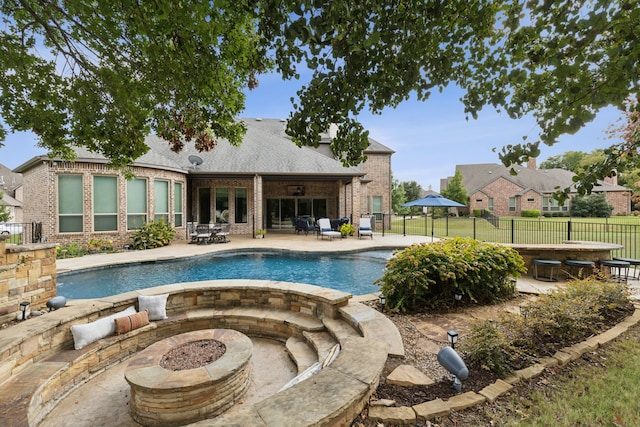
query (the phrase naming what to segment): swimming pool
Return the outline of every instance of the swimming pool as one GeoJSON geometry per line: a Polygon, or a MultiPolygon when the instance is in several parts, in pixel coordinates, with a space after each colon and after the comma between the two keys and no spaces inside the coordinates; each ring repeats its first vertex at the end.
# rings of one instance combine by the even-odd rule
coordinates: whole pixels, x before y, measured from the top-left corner
{"type": "Polygon", "coordinates": [[[299,253],[276,251],[237,251],[170,261],[140,263],[76,272],[59,274],[57,280],[57,294],[72,299],[99,298],[151,287],[175,283],[207,280],[236,279],[272,280],[305,283],[339,290],[359,295],[380,291],[373,282],[382,276],[387,261],[392,255],[393,249],[343,253],[299,253]]]}

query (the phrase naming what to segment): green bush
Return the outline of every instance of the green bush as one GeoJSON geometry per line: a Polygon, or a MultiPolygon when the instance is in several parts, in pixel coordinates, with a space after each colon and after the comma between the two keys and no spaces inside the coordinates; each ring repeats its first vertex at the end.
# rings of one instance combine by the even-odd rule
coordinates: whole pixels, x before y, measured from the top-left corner
{"type": "Polygon", "coordinates": [[[473,209],[473,216],[477,218],[481,218],[484,211],[483,209],[473,209]]]}
{"type": "Polygon", "coordinates": [[[141,228],[135,231],[132,235],[133,244],[135,249],[149,249],[169,245],[172,241],[175,235],[175,231],[170,224],[161,219],[156,222],[152,221],[144,224],[141,228]]]}
{"type": "Polygon", "coordinates": [[[609,204],[604,194],[592,194],[591,196],[585,197],[574,196],[571,200],[570,211],[572,217],[610,217],[613,210],[613,206],[609,204]]]}
{"type": "Polygon", "coordinates": [[[462,293],[468,300],[484,304],[497,302],[513,296],[516,287],[513,280],[525,272],[524,262],[518,252],[506,246],[481,242],[467,238],[456,238],[427,244],[418,244],[397,252],[393,258],[388,261],[384,274],[376,283],[387,298],[387,304],[390,309],[402,311],[430,308],[445,308],[454,304],[454,292],[462,293]]]}
{"type": "Polygon", "coordinates": [[[83,256],[87,254],[87,250],[83,248],[77,242],[73,242],[68,245],[64,245],[56,247],[57,258],[65,258],[78,257],[83,256]]]}
{"type": "Polygon", "coordinates": [[[500,375],[504,375],[537,358],[550,356],[563,347],[572,345],[605,330],[611,324],[617,322],[633,312],[633,306],[628,298],[628,291],[625,284],[593,278],[588,278],[569,282],[566,286],[547,295],[542,295],[522,309],[522,314],[505,313],[495,322],[483,321],[473,326],[467,339],[461,341],[459,349],[472,367],[490,370],[500,375]]]}
{"type": "Polygon", "coordinates": [[[522,210],[521,213],[521,217],[529,217],[536,218],[540,216],[540,211],[538,210],[522,210]]]}

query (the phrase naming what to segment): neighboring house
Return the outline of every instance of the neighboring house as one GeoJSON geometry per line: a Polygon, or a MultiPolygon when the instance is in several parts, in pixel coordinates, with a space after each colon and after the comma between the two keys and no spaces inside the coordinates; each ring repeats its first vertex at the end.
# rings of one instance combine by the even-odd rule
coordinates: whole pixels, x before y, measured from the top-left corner
{"type": "Polygon", "coordinates": [[[7,222],[22,222],[22,203],[20,202],[21,198],[22,178],[20,174],[13,172],[8,168],[0,163],[0,192],[3,195],[0,204],[6,206],[11,215],[7,222]]]}
{"type": "MultiPolygon", "coordinates": [[[[531,159],[526,167],[516,167],[517,175],[511,175],[510,168],[497,164],[485,164],[457,165],[456,169],[463,174],[463,184],[470,197],[470,211],[477,209],[485,209],[499,216],[520,216],[523,210],[539,210],[541,214],[557,212],[563,212],[568,214],[570,199],[561,207],[552,196],[554,191],[573,186],[573,173],[562,169],[537,169],[535,159],[531,159]]],[[[630,189],[618,185],[615,177],[598,183],[593,189],[593,193],[604,193],[608,202],[614,207],[612,215],[631,213],[630,189]]],[[[441,180],[441,190],[445,189],[450,177],[441,180]]]]}
{"type": "Polygon", "coordinates": [[[390,211],[391,165],[392,150],[373,140],[366,152],[368,160],[358,167],[346,167],[331,155],[328,147],[332,134],[325,135],[317,149],[296,146],[284,132],[286,121],[270,119],[243,119],[247,126],[247,134],[238,148],[221,139],[211,152],[198,152],[188,144],[181,153],[172,153],[168,143],[155,136],[145,138],[150,151],[136,160],[132,170],[135,178],[127,181],[122,174],[108,167],[106,158],[81,149],[76,149],[76,162],[61,161],[44,156],[35,157],[14,170],[23,175],[24,197],[24,221],[42,222],[44,235],[48,241],[86,243],[91,238],[109,238],[119,245],[129,242],[131,232],[150,220],[164,219],[174,226],[180,238],[186,236],[187,223],[229,222],[232,234],[250,234],[261,227],[274,230],[291,229],[294,216],[350,218],[356,223],[362,214],[381,214],[390,211]]]}

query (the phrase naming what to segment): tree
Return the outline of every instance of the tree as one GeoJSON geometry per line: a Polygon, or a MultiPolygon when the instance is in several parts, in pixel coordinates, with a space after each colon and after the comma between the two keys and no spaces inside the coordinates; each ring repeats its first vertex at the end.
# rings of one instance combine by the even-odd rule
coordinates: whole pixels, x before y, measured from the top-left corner
{"type": "MultiPolygon", "coordinates": [[[[11,213],[6,205],[0,203],[0,222],[6,222],[10,219],[11,215],[11,213]]],[[[2,201],[4,192],[0,191],[0,202],[2,201]]]]}
{"type": "Polygon", "coordinates": [[[570,151],[554,156],[550,157],[539,164],[540,169],[552,169],[557,168],[575,172],[577,169],[577,164],[578,166],[586,155],[586,153],[582,151],[570,151]]]}
{"type": "Polygon", "coordinates": [[[392,178],[392,189],[391,193],[392,205],[392,211],[397,214],[403,214],[408,212],[408,208],[401,205],[407,201],[404,189],[404,187],[396,178],[392,178]]]}
{"type": "MultiPolygon", "coordinates": [[[[401,183],[405,193],[406,201],[412,201],[421,198],[424,192],[421,186],[415,181],[406,181],[401,183]]],[[[409,207],[407,213],[417,214],[422,212],[422,207],[414,206],[409,207]]]]}
{"type": "MultiPolygon", "coordinates": [[[[151,129],[171,142],[176,151],[192,139],[199,150],[214,148],[217,137],[239,143],[245,128],[234,119],[244,106],[244,89],[258,85],[258,75],[274,68],[286,79],[299,78],[301,68],[311,70],[311,80],[299,89],[286,129],[298,145],[316,145],[331,122],[340,126],[331,148],[348,165],[359,164],[368,145],[367,131],[355,120],[364,108],[376,114],[413,96],[426,102],[431,92],[453,84],[465,90],[462,100],[467,115],[475,118],[484,106],[491,106],[517,118],[532,114],[541,129],[538,139],[505,146],[499,155],[505,165],[519,164],[539,154],[539,143],[554,144],[560,135],[577,131],[607,105],[623,108],[628,99],[638,94],[637,70],[640,51],[636,33],[640,15],[636,0],[516,2],[512,0],[477,1],[453,0],[445,2],[389,0],[276,2],[271,0],[201,2],[160,0],[152,2],[5,0],[0,4],[3,27],[0,34],[0,113],[11,130],[34,130],[45,147],[69,156],[71,144],[83,145],[109,156],[116,165],[126,165],[146,150],[142,139],[151,129]]],[[[636,155],[637,142],[592,174],[609,175],[623,160],[636,155]]],[[[590,191],[595,178],[586,173],[578,191],[590,191]]]]}
{"type": "Polygon", "coordinates": [[[467,206],[469,205],[469,196],[467,192],[462,183],[463,176],[459,169],[456,169],[455,173],[453,177],[448,183],[446,188],[440,194],[445,197],[467,206]]]}
{"type": "Polygon", "coordinates": [[[587,197],[579,196],[572,197],[570,209],[570,215],[573,217],[610,217],[613,210],[613,206],[609,204],[604,194],[593,194],[587,197]]]}

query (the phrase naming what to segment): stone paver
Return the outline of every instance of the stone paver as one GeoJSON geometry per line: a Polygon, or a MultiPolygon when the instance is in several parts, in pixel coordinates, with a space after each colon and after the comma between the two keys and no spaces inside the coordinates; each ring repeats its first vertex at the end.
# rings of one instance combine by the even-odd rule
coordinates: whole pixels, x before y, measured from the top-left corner
{"type": "Polygon", "coordinates": [[[410,424],[411,425],[415,424],[416,420],[416,413],[411,407],[396,407],[370,406],[368,415],[371,419],[395,424],[406,425],[410,424]]]}
{"type": "Polygon", "coordinates": [[[412,365],[400,365],[387,376],[386,381],[389,384],[393,384],[406,387],[431,385],[435,383],[433,380],[412,365]]]}

